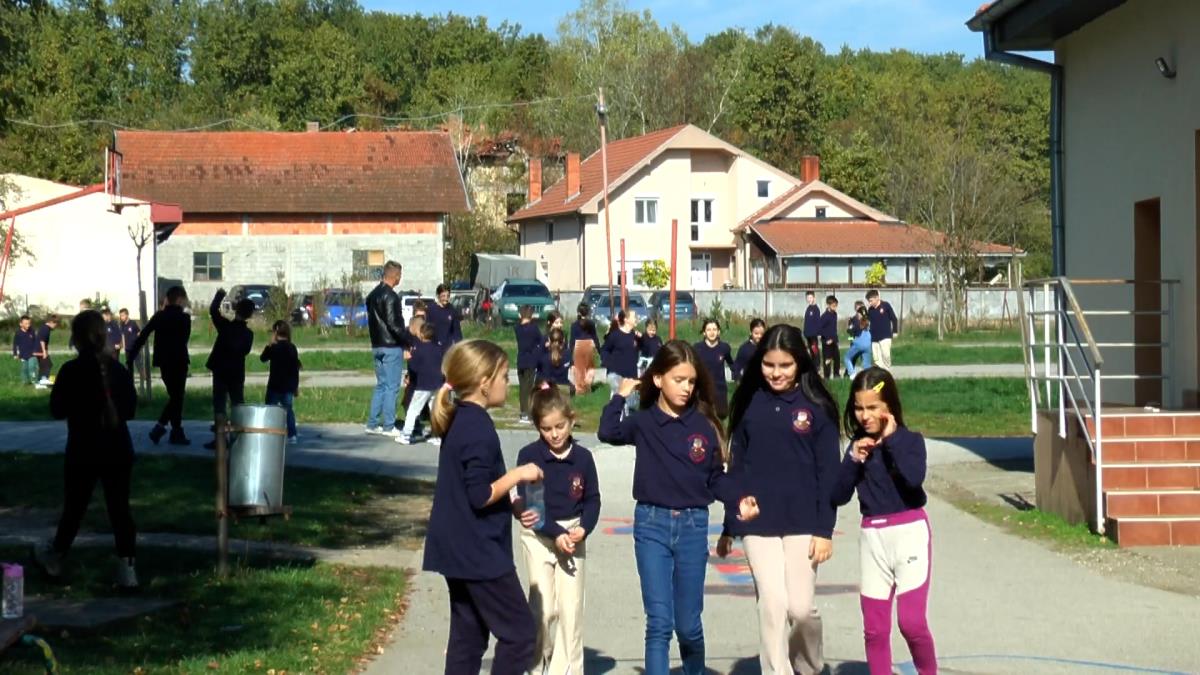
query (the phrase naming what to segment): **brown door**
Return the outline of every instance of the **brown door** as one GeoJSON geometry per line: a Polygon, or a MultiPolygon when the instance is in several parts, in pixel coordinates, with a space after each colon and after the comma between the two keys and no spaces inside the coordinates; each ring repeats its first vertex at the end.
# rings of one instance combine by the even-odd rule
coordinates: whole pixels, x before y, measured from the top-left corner
{"type": "MultiPolygon", "coordinates": [[[[1161,280],[1161,247],[1160,200],[1156,198],[1135,203],[1134,244],[1134,307],[1136,312],[1148,314],[1137,314],[1134,318],[1134,342],[1141,346],[1134,349],[1134,372],[1140,376],[1156,376],[1162,373],[1162,316],[1156,313],[1161,311],[1161,285],[1157,282],[1161,280]]],[[[1163,380],[1159,379],[1137,379],[1134,384],[1135,405],[1162,405],[1163,380]]]]}

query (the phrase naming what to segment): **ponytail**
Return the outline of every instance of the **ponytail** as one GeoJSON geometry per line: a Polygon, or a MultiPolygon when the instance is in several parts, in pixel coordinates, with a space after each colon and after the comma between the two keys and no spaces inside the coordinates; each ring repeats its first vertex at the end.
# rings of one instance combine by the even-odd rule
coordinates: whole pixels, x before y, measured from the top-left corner
{"type": "Polygon", "coordinates": [[[508,366],[507,354],[497,344],[481,339],[473,339],[457,343],[450,348],[443,360],[442,371],[446,382],[436,393],[431,411],[431,426],[435,436],[445,437],[454,421],[456,406],[453,396],[463,397],[478,389],[485,379],[493,378],[508,366]]]}
{"type": "Polygon", "coordinates": [[[112,381],[110,375],[111,358],[107,349],[107,326],[101,314],[94,310],[85,310],[74,317],[71,325],[72,341],[79,353],[81,360],[93,361],[97,365],[99,376],[99,391],[95,392],[96,399],[102,404],[99,412],[101,428],[107,430],[116,429],[121,422],[112,393],[112,381]]]}
{"type": "Polygon", "coordinates": [[[431,425],[433,433],[436,437],[444,437],[449,428],[454,416],[455,409],[452,400],[453,391],[448,382],[437,390],[431,409],[431,425]]]}

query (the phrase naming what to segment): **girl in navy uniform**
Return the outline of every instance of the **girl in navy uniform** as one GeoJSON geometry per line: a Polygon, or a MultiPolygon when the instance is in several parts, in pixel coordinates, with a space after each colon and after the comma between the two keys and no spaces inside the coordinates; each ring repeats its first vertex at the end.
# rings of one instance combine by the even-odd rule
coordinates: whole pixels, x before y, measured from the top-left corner
{"type": "MultiPolygon", "coordinates": [[[[508,358],[499,346],[481,339],[457,343],[447,354],[442,367],[446,382],[438,391],[431,416],[434,434],[443,439],[439,454],[438,474],[426,538],[423,569],[443,574],[449,587],[451,616],[445,670],[446,675],[478,675],[490,632],[498,638],[491,671],[495,675],[517,675],[525,672],[533,660],[536,629],[513,564],[510,490],[519,484],[540,481],[543,471],[535,464],[524,464],[506,472],[499,439],[487,409],[504,404],[508,387],[508,358]]],[[[533,524],[538,519],[535,511],[522,512],[522,524],[533,524]]]]}
{"type": "Polygon", "coordinates": [[[590,318],[591,309],[587,303],[581,303],[577,309],[577,318],[570,329],[568,348],[574,368],[574,383],[576,392],[582,395],[589,394],[594,380],[594,357],[600,343],[594,322],[590,318]]]}
{"type": "Polygon", "coordinates": [[[676,339],[665,344],[640,380],[625,380],[602,414],[598,436],[602,442],[635,445],[633,495],[636,502],[634,522],[634,548],[646,618],[645,675],[667,675],[671,632],[677,634],[684,675],[699,675],[705,671],[705,647],[701,617],[708,555],[708,506],[717,498],[746,522],[758,516],[758,506],[753,496],[745,496],[725,470],[726,450],[724,432],[714,412],[712,382],[692,346],[676,339]],[[622,419],[625,398],[637,388],[641,390],[640,410],[622,419]]]}
{"type": "MultiPolygon", "coordinates": [[[[562,328],[552,328],[549,332],[549,336],[545,347],[540,351],[538,363],[536,369],[536,377],[538,381],[547,381],[556,386],[565,386],[573,397],[575,393],[569,381],[570,360],[567,351],[564,334],[562,328]]],[[[536,425],[536,414],[533,420],[536,425]]]]}
{"type": "Polygon", "coordinates": [[[927,618],[932,550],[930,525],[924,509],[927,499],[922,486],[926,473],[926,447],[922,436],[905,428],[898,389],[889,371],[877,366],[861,371],[853,380],[845,414],[845,427],[851,440],[832,497],[835,506],[847,504],[856,490],[863,517],[860,538],[860,602],[863,616],[866,656],[871,675],[892,673],[891,628],[892,605],[895,598],[900,631],[909,647],[918,674],[929,675],[937,672],[936,651],[927,618]]]}
{"type": "Polygon", "coordinates": [[[655,319],[647,319],[645,334],[639,339],[639,348],[638,371],[639,377],[661,348],[663,343],[661,338],[657,334],[657,324],[655,319]]]}
{"type": "MultiPolygon", "coordinates": [[[[767,331],[751,360],[734,395],[730,423],[731,447],[731,473],[745,492],[756,496],[764,515],[751,523],[725,518],[728,533],[742,536],[744,548],[755,582],[760,633],[760,665],[764,675],[815,675],[824,669],[821,618],[814,603],[817,567],[831,557],[836,512],[830,498],[839,468],[839,433],[837,408],[809,354],[803,333],[794,326],[779,324],[767,331]]],[[[731,547],[729,538],[722,535],[717,554],[725,556],[731,547]]]]}
{"type": "Polygon", "coordinates": [[[532,419],[542,438],[519,451],[518,464],[534,463],[544,472],[545,522],[539,529],[523,528],[520,538],[528,571],[530,608],[539,627],[533,673],[584,673],[582,627],[584,604],[585,540],[597,525],[601,506],[597,472],[591,452],[574,442],[572,431],[576,417],[568,397],[550,382],[541,382],[532,395],[532,419]]]}
{"type": "Polygon", "coordinates": [[[719,322],[714,317],[704,320],[703,329],[703,340],[695,344],[694,348],[707,371],[714,386],[714,402],[716,414],[719,419],[724,420],[728,413],[728,391],[725,370],[725,365],[733,366],[731,351],[729,344],[720,340],[721,330],[719,322]]]}
{"type": "Polygon", "coordinates": [[[766,331],[765,321],[759,318],[754,318],[749,322],[750,333],[746,342],[739,348],[731,370],[732,379],[740,382],[744,374],[747,364],[756,351],[757,347],[766,331]]]}
{"type": "MultiPolygon", "coordinates": [[[[618,311],[607,333],[601,351],[601,362],[607,370],[607,378],[610,389],[610,397],[615,397],[623,379],[638,378],[638,363],[639,336],[634,329],[637,323],[637,316],[634,311],[618,311]]],[[[636,406],[636,401],[629,404],[631,408],[636,406]]]]}
{"type": "Polygon", "coordinates": [[[532,320],[533,308],[528,305],[522,305],[519,310],[520,321],[514,328],[517,347],[517,363],[519,386],[520,423],[529,423],[529,399],[535,380],[535,373],[543,339],[537,324],[532,320]]]}

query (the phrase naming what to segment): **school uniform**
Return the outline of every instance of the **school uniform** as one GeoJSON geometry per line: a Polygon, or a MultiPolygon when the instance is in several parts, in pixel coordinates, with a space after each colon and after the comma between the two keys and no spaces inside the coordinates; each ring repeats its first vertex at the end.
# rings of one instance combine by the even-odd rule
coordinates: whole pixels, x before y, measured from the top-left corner
{"type": "Polygon", "coordinates": [[[520,413],[523,418],[528,417],[530,396],[532,392],[538,359],[541,347],[544,340],[536,323],[531,321],[514,326],[517,346],[517,368],[518,372],[520,413]]]}
{"type": "Polygon", "coordinates": [[[740,381],[744,375],[745,369],[757,349],[758,344],[749,339],[740,346],[731,368],[731,375],[733,380],[740,381]]]}
{"type": "Polygon", "coordinates": [[[154,347],[152,355],[152,366],[159,368],[160,376],[168,394],[168,399],[158,420],[158,426],[165,426],[169,422],[172,427],[172,438],[183,442],[182,413],[184,403],[185,387],[190,361],[188,346],[190,336],[191,318],[181,307],[172,304],[155,313],[137,336],[126,357],[127,363],[133,364],[149,336],[154,335],[154,347]]]}
{"type": "Polygon", "coordinates": [[[751,522],[741,522],[727,515],[724,527],[729,535],[741,536],[755,582],[760,633],[760,667],[766,675],[814,675],[824,668],[821,617],[815,605],[816,572],[808,557],[813,536],[831,540],[837,516],[829,498],[839,471],[839,425],[797,387],[785,392],[775,392],[765,387],[755,391],[732,437],[730,471],[743,493],[756,496],[762,514],[751,522]]]}
{"type": "Polygon", "coordinates": [[[107,346],[113,354],[117,354],[123,349],[123,334],[117,321],[110,321],[106,323],[106,332],[107,346]]]}
{"type": "Polygon", "coordinates": [[[438,389],[444,384],[445,380],[442,370],[442,363],[444,354],[443,347],[434,341],[419,341],[412,346],[409,361],[410,382],[413,388],[413,394],[410,403],[406,408],[405,422],[401,438],[410,439],[419,433],[419,423],[422,412],[426,410],[438,389]]]}
{"type": "Polygon", "coordinates": [[[602,365],[607,369],[607,377],[610,388],[610,395],[615,394],[623,378],[638,378],[637,368],[639,344],[637,335],[631,331],[626,332],[616,327],[606,335],[601,351],[601,357],[602,365]]]}
{"type": "Polygon", "coordinates": [[[841,373],[841,368],[838,326],[838,316],[836,312],[827,308],[821,317],[818,329],[818,333],[822,349],[822,365],[824,378],[829,379],[831,375],[837,378],[841,373]]]}
{"type": "Polygon", "coordinates": [[[539,629],[533,672],[564,673],[584,673],[582,629],[585,591],[586,540],[577,543],[573,555],[566,555],[557,549],[556,539],[575,527],[582,527],[589,537],[598,523],[601,505],[598,477],[594,459],[588,450],[572,441],[565,455],[556,455],[542,439],[521,448],[516,464],[536,463],[542,470],[545,499],[545,522],[541,530],[522,528],[520,538],[528,571],[530,606],[539,629]]]}
{"type": "Polygon", "coordinates": [[[639,356],[638,363],[638,370],[639,376],[643,373],[653,359],[661,349],[663,343],[661,338],[657,334],[654,336],[650,336],[643,334],[639,341],[638,352],[639,356]]]}
{"type": "Polygon", "coordinates": [[[568,347],[574,371],[575,388],[577,393],[586,394],[590,392],[592,386],[594,357],[600,343],[594,324],[591,320],[577,320],[570,326],[568,347]]]}
{"type": "Polygon", "coordinates": [[[875,364],[890,371],[892,363],[891,356],[891,350],[892,338],[899,330],[897,317],[890,304],[882,300],[877,307],[868,307],[867,313],[870,325],[870,332],[872,344],[872,356],[875,364]]]}
{"type": "Polygon", "coordinates": [[[53,366],[50,354],[50,348],[51,336],[54,329],[47,324],[43,324],[38,330],[36,335],[38,343],[38,373],[39,379],[43,382],[48,382],[53,366]]]}
{"type": "Polygon", "coordinates": [[[720,439],[710,420],[692,406],[675,418],[654,405],[622,419],[625,400],[617,395],[604,407],[599,427],[599,441],[616,444],[632,444],[636,447],[633,488],[635,502],[634,547],[646,617],[645,675],[666,675],[668,671],[668,651],[672,633],[677,634],[684,673],[704,673],[704,638],[701,618],[708,553],[708,507],[716,498],[735,511],[741,496],[736,481],[726,474],[719,455],[720,439]]]}
{"type": "Polygon", "coordinates": [[[728,387],[725,372],[725,365],[733,366],[730,345],[720,340],[716,345],[710,346],[706,341],[702,340],[693,345],[701,362],[707,369],[713,381],[715,398],[714,404],[718,417],[724,420],[728,413],[728,387]]]}
{"type": "Polygon", "coordinates": [[[296,346],[289,340],[280,340],[266,346],[260,356],[261,361],[270,363],[265,403],[269,405],[280,405],[287,410],[287,431],[289,439],[298,436],[294,408],[294,399],[298,392],[299,377],[301,365],[296,346]]]}
{"type": "Polygon", "coordinates": [[[137,338],[140,331],[138,324],[133,320],[129,320],[119,325],[123,336],[123,349],[127,350],[133,345],[137,338]]]}
{"type": "Polygon", "coordinates": [[[214,415],[226,413],[225,401],[228,397],[232,406],[241,405],[244,401],[245,367],[245,358],[251,352],[253,344],[253,333],[242,319],[229,320],[220,313],[220,303],[225,296],[225,292],[218,292],[214,297],[209,307],[210,316],[217,333],[213,347],[205,367],[212,372],[212,398],[214,415]]]}
{"type": "Polygon", "coordinates": [[[803,326],[803,333],[808,345],[810,354],[815,361],[819,360],[819,326],[821,311],[817,304],[811,304],[806,307],[804,315],[803,326]]]}
{"type": "Polygon", "coordinates": [[[553,361],[550,348],[541,348],[535,373],[537,381],[549,381],[556,385],[564,386],[574,395],[569,379],[569,372],[571,365],[564,346],[557,365],[553,361]]]}
{"type": "Polygon", "coordinates": [[[908,645],[918,673],[934,673],[937,668],[935,646],[927,621],[927,610],[932,558],[931,530],[924,508],[927,498],[922,486],[926,473],[927,454],[923,436],[901,426],[889,437],[877,444],[864,462],[855,462],[850,452],[852,441],[841,464],[832,496],[834,506],[845,505],[856,491],[863,517],[860,537],[861,595],[867,662],[872,673],[890,673],[892,665],[890,640],[893,597],[896,603],[899,628],[908,645]]]}
{"type": "Polygon", "coordinates": [[[463,339],[459,314],[457,310],[449,304],[443,306],[435,302],[426,306],[426,318],[434,327],[434,341],[446,351],[456,343],[463,339]]]}
{"type": "Polygon", "coordinates": [[[36,384],[38,375],[38,363],[36,355],[40,350],[37,333],[31,329],[22,331],[19,326],[14,335],[12,353],[21,363],[20,378],[21,384],[36,384]]]}
{"type": "Polygon", "coordinates": [[[533,660],[536,628],[515,570],[512,552],[512,504],[507,494],[488,506],[492,483],[506,473],[504,461],[494,423],[484,407],[459,400],[451,425],[440,447],[437,479],[425,542],[423,569],[441,574],[446,578],[451,600],[451,619],[445,667],[447,675],[478,675],[490,632],[498,638],[491,672],[495,675],[517,675],[525,672],[533,660]]]}
{"type": "Polygon", "coordinates": [[[851,345],[844,359],[845,371],[848,377],[853,377],[857,372],[854,366],[855,360],[861,357],[861,369],[871,368],[872,363],[871,350],[871,338],[869,330],[862,326],[860,316],[857,312],[847,323],[847,331],[851,337],[851,345]]]}

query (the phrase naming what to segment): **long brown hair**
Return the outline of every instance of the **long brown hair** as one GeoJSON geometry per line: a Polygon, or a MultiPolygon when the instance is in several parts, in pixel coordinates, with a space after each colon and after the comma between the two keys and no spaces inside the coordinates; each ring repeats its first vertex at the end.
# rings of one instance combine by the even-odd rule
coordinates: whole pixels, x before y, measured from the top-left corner
{"type": "Polygon", "coordinates": [[[552,382],[542,380],[536,385],[530,397],[530,415],[535,427],[540,427],[541,422],[546,416],[555,411],[559,412],[566,418],[572,421],[576,420],[577,416],[571,404],[569,397],[552,382]]]}
{"type": "Polygon", "coordinates": [[[566,341],[564,331],[560,328],[555,328],[550,330],[548,338],[548,349],[551,363],[556,367],[561,365],[566,347],[565,345],[566,341]]]}
{"type": "Polygon", "coordinates": [[[106,324],[100,312],[88,309],[81,312],[74,317],[71,324],[72,343],[78,351],[80,360],[95,362],[100,374],[101,386],[96,398],[103,401],[100,417],[101,427],[107,430],[117,429],[121,421],[112,394],[113,383],[110,377],[111,355],[108,350],[106,324]]]}
{"type": "Polygon", "coordinates": [[[726,433],[715,411],[715,390],[712,378],[693,347],[685,341],[676,339],[666,342],[653,359],[643,375],[639,387],[640,402],[639,407],[643,411],[657,404],[661,392],[654,382],[654,377],[663,376],[676,367],[686,363],[692,365],[696,373],[696,382],[688,402],[707,418],[719,440],[719,456],[722,462],[728,462],[728,446],[726,433]]]}
{"type": "Polygon", "coordinates": [[[431,411],[431,424],[434,435],[444,437],[452,424],[456,408],[451,395],[465,396],[480,387],[483,380],[493,378],[508,366],[508,358],[503,349],[494,343],[478,338],[457,343],[447,352],[442,364],[442,371],[447,384],[438,390],[431,411]]]}
{"type": "Polygon", "coordinates": [[[890,372],[876,365],[859,372],[852,381],[844,414],[844,427],[847,438],[856,439],[866,435],[866,431],[858,420],[854,410],[856,392],[872,389],[876,390],[880,398],[888,407],[888,412],[895,420],[897,425],[905,426],[899,392],[895,381],[890,372]]]}

